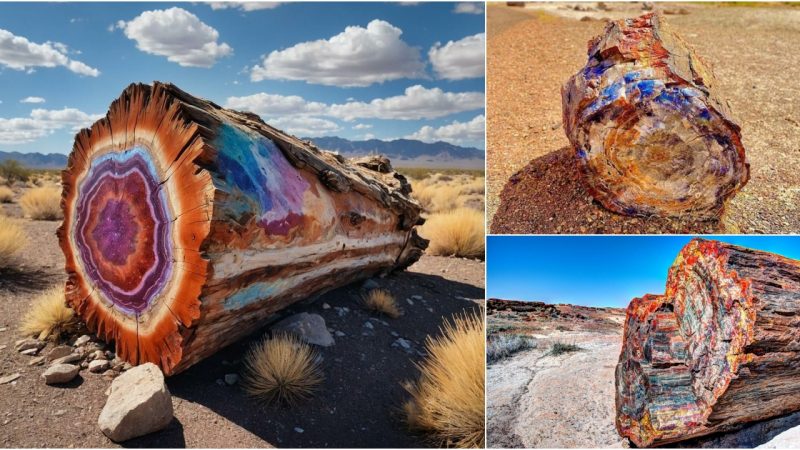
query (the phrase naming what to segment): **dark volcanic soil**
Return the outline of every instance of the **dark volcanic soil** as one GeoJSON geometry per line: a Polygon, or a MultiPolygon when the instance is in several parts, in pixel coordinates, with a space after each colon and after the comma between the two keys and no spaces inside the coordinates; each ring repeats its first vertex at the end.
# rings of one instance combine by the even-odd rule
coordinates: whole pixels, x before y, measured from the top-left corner
{"type": "MultiPolygon", "coordinates": [[[[414,447],[431,445],[422,437],[409,432],[398,413],[406,395],[401,383],[418,375],[414,363],[422,359],[425,336],[436,333],[443,320],[466,310],[478,310],[484,296],[484,263],[465,259],[425,256],[408,270],[374,281],[394,294],[405,313],[399,319],[376,318],[359,307],[360,285],[347,286],[281,312],[277,319],[302,311],[320,314],[335,335],[336,345],[321,350],[325,380],[317,396],[295,407],[263,406],[245,395],[238,385],[219,383],[226,373],[240,373],[242,356],[252,341],[261,337],[268,327],[229,347],[167,381],[175,410],[175,419],[166,430],[127,442],[124,446],[145,447],[414,447]],[[411,352],[392,345],[399,336],[412,342],[411,352]]],[[[14,352],[18,322],[38,293],[55,284],[64,282],[63,257],[54,234],[58,223],[26,221],[26,230],[31,240],[16,270],[0,273],[0,377],[18,372],[22,376],[13,383],[0,385],[0,447],[117,447],[100,432],[96,422],[106,398],[104,394],[111,382],[84,370],[76,381],[65,387],[47,387],[40,378],[45,366],[29,366],[30,357],[14,352]]],[[[16,204],[5,208],[9,215],[18,215],[16,204]]]]}

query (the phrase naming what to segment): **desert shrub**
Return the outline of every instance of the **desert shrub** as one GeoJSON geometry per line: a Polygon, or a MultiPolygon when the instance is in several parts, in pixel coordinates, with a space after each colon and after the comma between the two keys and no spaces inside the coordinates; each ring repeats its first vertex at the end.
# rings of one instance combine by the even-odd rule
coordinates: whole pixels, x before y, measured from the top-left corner
{"type": "Polygon", "coordinates": [[[268,403],[275,401],[285,404],[292,404],[310,397],[322,381],[323,377],[317,353],[307,344],[301,341],[295,336],[291,334],[277,334],[271,338],[267,337],[252,346],[245,357],[245,374],[243,382],[244,389],[247,393],[268,403]]]}
{"type": "Polygon", "coordinates": [[[8,183],[14,183],[18,181],[26,183],[31,175],[31,171],[15,160],[11,160],[0,161],[0,177],[6,179],[8,183]]]}
{"type": "Polygon", "coordinates": [[[452,211],[431,215],[418,232],[421,236],[430,240],[430,244],[428,248],[428,253],[435,255],[475,258],[483,259],[485,246],[484,223],[484,215],[482,211],[466,208],[459,208],[452,211]]]}
{"type": "Polygon", "coordinates": [[[27,236],[20,225],[15,221],[5,216],[0,216],[0,268],[5,268],[11,265],[20,251],[27,244],[27,236]]]}
{"type": "Polygon", "coordinates": [[[63,213],[61,207],[61,189],[54,187],[38,187],[30,190],[21,197],[19,202],[25,214],[29,217],[35,220],[57,220],[63,218],[63,213]]]}
{"type": "Polygon", "coordinates": [[[472,313],[455,317],[453,322],[445,322],[440,337],[427,337],[426,348],[428,355],[418,366],[421,372],[419,380],[405,386],[412,397],[404,406],[406,420],[412,428],[425,431],[439,444],[451,447],[471,448],[484,447],[484,404],[485,386],[484,331],[482,315],[472,313]]]}
{"type": "Polygon", "coordinates": [[[396,318],[400,316],[401,312],[398,307],[395,299],[389,291],[382,289],[372,289],[364,296],[362,301],[365,308],[372,311],[388,316],[392,318],[396,318]]]}
{"type": "Polygon", "coordinates": [[[538,347],[535,339],[529,336],[518,334],[500,334],[491,337],[487,343],[486,353],[488,362],[492,363],[508,357],[518,352],[538,347]]]}
{"type": "Polygon", "coordinates": [[[12,189],[6,186],[0,186],[0,203],[12,203],[13,201],[14,193],[12,189]]]}
{"type": "Polygon", "coordinates": [[[551,349],[549,353],[554,356],[557,356],[566,353],[574,352],[583,350],[583,348],[578,346],[574,344],[569,344],[561,342],[556,342],[552,344],[551,349]]]}
{"type": "Polygon", "coordinates": [[[427,178],[412,182],[412,196],[418,200],[426,212],[430,213],[445,212],[470,204],[483,204],[484,186],[485,179],[481,177],[477,178],[470,175],[443,175],[437,173],[427,178]]]}
{"type": "Polygon", "coordinates": [[[75,326],[76,322],[74,312],[71,308],[67,306],[63,286],[56,286],[46,291],[35,300],[31,308],[24,317],[22,323],[20,331],[25,335],[30,336],[35,336],[40,339],[44,339],[48,337],[57,338],[68,332],[75,326]]]}

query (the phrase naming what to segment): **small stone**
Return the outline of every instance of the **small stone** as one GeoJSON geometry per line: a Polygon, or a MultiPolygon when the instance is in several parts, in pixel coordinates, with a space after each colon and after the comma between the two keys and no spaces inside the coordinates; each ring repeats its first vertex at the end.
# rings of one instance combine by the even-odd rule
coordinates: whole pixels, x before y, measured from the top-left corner
{"type": "Polygon", "coordinates": [[[121,442],[166,428],[173,419],[173,407],[170,394],[166,386],[163,375],[158,366],[151,363],[145,363],[119,376],[113,381],[108,398],[98,419],[98,424],[102,432],[114,442],[121,442]]]}
{"type": "Polygon", "coordinates": [[[423,300],[423,297],[420,295],[412,295],[411,298],[415,300],[421,300],[419,301],[423,300]]]}
{"type": "Polygon", "coordinates": [[[111,369],[110,369],[103,372],[102,377],[107,380],[113,380],[118,374],[118,373],[111,369]]]}
{"type": "Polygon", "coordinates": [[[368,322],[365,322],[363,326],[369,329],[374,329],[374,327],[371,322],[367,321],[368,322]]]}
{"type": "Polygon", "coordinates": [[[60,345],[53,348],[48,352],[47,357],[50,360],[55,360],[73,354],[73,348],[67,345],[60,345]]]}
{"type": "Polygon", "coordinates": [[[106,357],[105,353],[101,350],[97,350],[92,354],[93,358],[91,359],[106,359],[106,357]]]}
{"type": "Polygon", "coordinates": [[[92,338],[88,335],[83,335],[76,339],[76,340],[73,345],[76,347],[79,347],[84,345],[88,343],[91,339],[92,338]]]}
{"type": "Polygon", "coordinates": [[[401,347],[405,350],[410,350],[411,348],[411,342],[403,338],[397,338],[393,344],[393,346],[397,346],[401,347]]]}
{"type": "Polygon", "coordinates": [[[31,356],[35,356],[39,351],[39,349],[35,348],[29,348],[31,349],[24,350],[20,352],[22,355],[31,356]]]}
{"type": "Polygon", "coordinates": [[[131,369],[133,367],[129,362],[125,362],[122,369],[123,371],[127,371],[131,369]]]}
{"type": "Polygon", "coordinates": [[[304,429],[299,427],[295,427],[294,430],[295,432],[300,433],[304,433],[304,429]]]}
{"type": "Polygon", "coordinates": [[[29,366],[39,365],[43,363],[45,360],[46,359],[45,356],[38,356],[38,357],[31,359],[28,363],[29,366]]]}
{"type": "Polygon", "coordinates": [[[0,385],[10,383],[16,380],[22,376],[18,373],[16,373],[4,377],[0,377],[0,385]]]}
{"type": "Polygon", "coordinates": [[[88,366],[90,372],[95,373],[99,373],[103,372],[109,368],[109,361],[102,359],[97,359],[90,362],[88,366]]]}
{"type": "Polygon", "coordinates": [[[327,303],[323,303],[322,306],[322,308],[326,310],[331,308],[331,306],[327,303]]]}
{"type": "Polygon", "coordinates": [[[336,330],[334,334],[338,337],[343,337],[347,335],[344,332],[336,330]]]}
{"type": "Polygon", "coordinates": [[[7,327],[0,327],[0,332],[4,332],[7,331],[7,327]]]}
{"type": "Polygon", "coordinates": [[[399,337],[399,334],[397,332],[393,331],[391,331],[390,334],[394,337],[399,337]]]}
{"type": "Polygon", "coordinates": [[[363,289],[368,291],[380,288],[380,286],[377,282],[372,279],[368,279],[363,283],[362,287],[363,289]]]}
{"type": "Polygon", "coordinates": [[[7,348],[7,345],[0,345],[0,350],[3,350],[7,348]]]}
{"type": "Polygon", "coordinates": [[[409,298],[406,299],[406,300],[409,305],[413,306],[414,304],[413,300],[409,298]]]}
{"type": "Polygon", "coordinates": [[[56,359],[51,361],[51,364],[55,365],[56,364],[72,363],[80,361],[83,357],[79,354],[77,353],[73,353],[56,359]]]}
{"type": "Polygon", "coordinates": [[[15,346],[15,350],[18,352],[24,352],[31,349],[35,349],[37,352],[45,346],[45,343],[36,339],[29,338],[31,339],[24,339],[16,341],[15,346]]]}
{"type": "Polygon", "coordinates": [[[280,331],[294,334],[302,340],[307,343],[324,347],[329,347],[336,343],[327,328],[324,319],[318,314],[303,313],[293,315],[282,320],[271,328],[274,331],[280,331]]]}
{"type": "Polygon", "coordinates": [[[224,380],[227,385],[231,386],[236,384],[239,380],[239,376],[234,373],[230,373],[232,374],[227,374],[224,376],[224,380]]]}
{"type": "Polygon", "coordinates": [[[53,413],[54,416],[61,416],[65,414],[66,414],[67,411],[62,409],[60,410],[58,410],[53,413]]]}
{"type": "Polygon", "coordinates": [[[49,385],[67,383],[73,380],[77,375],[79,371],[79,367],[71,364],[58,364],[50,366],[42,375],[43,380],[44,379],[45,383],[49,385]]]}
{"type": "Polygon", "coordinates": [[[223,379],[216,379],[215,381],[217,385],[222,386],[226,386],[226,385],[223,379]]]}
{"type": "Polygon", "coordinates": [[[84,361],[80,363],[80,367],[83,369],[88,369],[89,365],[90,364],[86,361],[84,361]]]}

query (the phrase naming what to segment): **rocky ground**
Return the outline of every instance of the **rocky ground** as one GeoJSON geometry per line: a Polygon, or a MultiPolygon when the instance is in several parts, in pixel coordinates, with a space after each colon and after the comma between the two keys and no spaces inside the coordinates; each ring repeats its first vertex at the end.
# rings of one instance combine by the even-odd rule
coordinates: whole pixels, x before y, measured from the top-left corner
{"type": "Polygon", "coordinates": [[[786,82],[784,74],[793,72],[800,62],[800,56],[794,49],[800,46],[800,8],[778,4],[758,6],[721,5],[716,3],[656,4],[656,8],[664,8],[672,25],[713,67],[721,93],[726,97],[740,126],[751,165],[751,181],[729,203],[725,216],[717,223],[685,223],[679,220],[658,222],[625,218],[605,211],[581,190],[573,175],[558,158],[568,143],[561,125],[561,85],[586,62],[587,40],[603,31],[605,20],[637,16],[643,12],[643,3],[535,3],[523,8],[497,3],[487,6],[487,158],[488,180],[487,211],[493,233],[655,233],[668,232],[792,233],[800,229],[799,175],[800,162],[800,102],[796,102],[799,86],[786,82]]]}
{"type": "MultiPolygon", "coordinates": [[[[571,305],[550,305],[538,302],[527,303],[490,300],[487,306],[487,330],[491,333],[518,333],[533,336],[537,346],[487,366],[487,446],[501,448],[560,448],[593,447],[612,448],[629,447],[629,442],[618,435],[615,429],[614,374],[621,347],[624,310],[615,308],[590,308],[571,305]],[[554,356],[551,352],[554,343],[576,344],[580,350],[554,356]]],[[[684,442],[676,446],[691,448],[752,448],[763,444],[767,448],[800,448],[800,442],[791,443],[788,439],[799,431],[800,417],[799,413],[749,425],[736,432],[719,434],[684,442]]]]}
{"type": "MultiPolygon", "coordinates": [[[[409,270],[371,281],[393,293],[405,313],[397,319],[376,317],[360,307],[361,284],[346,286],[281,312],[260,331],[166,381],[175,411],[174,419],[165,430],[126,442],[129,447],[419,447],[431,445],[424,437],[409,431],[401,418],[400,409],[407,396],[401,383],[419,375],[414,364],[424,355],[424,338],[437,332],[444,319],[467,310],[478,310],[484,296],[484,262],[465,259],[425,256],[409,270]],[[301,312],[320,314],[336,345],[320,349],[325,379],[319,392],[311,399],[294,407],[265,406],[246,396],[238,383],[225,383],[241,371],[243,355],[251,343],[262,336],[276,321],[301,312]]],[[[63,257],[55,237],[56,222],[26,221],[25,228],[30,241],[15,269],[0,272],[0,379],[19,374],[17,379],[0,384],[0,447],[117,447],[98,428],[97,421],[113,377],[83,369],[74,381],[59,387],[49,386],[40,378],[47,366],[38,357],[49,353],[55,344],[50,344],[35,355],[24,355],[15,350],[20,320],[36,296],[50,286],[64,282],[63,257]]],[[[4,205],[5,215],[22,216],[17,204],[4,205]]]]}

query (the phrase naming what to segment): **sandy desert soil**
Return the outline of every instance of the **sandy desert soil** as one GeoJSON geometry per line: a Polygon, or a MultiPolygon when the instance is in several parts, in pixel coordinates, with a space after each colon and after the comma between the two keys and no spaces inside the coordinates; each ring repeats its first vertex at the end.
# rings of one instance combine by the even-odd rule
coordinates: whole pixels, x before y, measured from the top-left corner
{"type": "Polygon", "coordinates": [[[636,16],[643,12],[641,3],[608,3],[601,10],[597,3],[569,4],[534,4],[522,9],[495,3],[487,6],[487,164],[488,174],[487,219],[495,221],[490,230],[500,233],[685,232],[784,233],[800,231],[800,175],[800,86],[787,81],[786,74],[794,73],[800,62],[800,54],[793,49],[800,47],[800,8],[778,5],[751,7],[710,4],[656,4],[658,8],[668,8],[670,23],[712,66],[720,87],[741,127],[751,166],[751,181],[729,203],[726,213],[720,222],[695,224],[671,221],[656,222],[612,216],[580,191],[577,184],[565,182],[568,186],[552,186],[553,180],[570,179],[570,173],[544,175],[550,156],[569,145],[561,125],[561,85],[586,62],[587,40],[603,31],[605,20],[636,16]],[[509,178],[528,166],[501,200],[501,193],[509,178]],[[537,198],[549,185],[551,190],[560,190],[563,196],[537,198]],[[502,218],[495,217],[503,201],[502,218]],[[568,208],[571,202],[576,202],[576,208],[568,208]]]}
{"type": "MultiPolygon", "coordinates": [[[[615,429],[614,374],[621,347],[624,310],[615,308],[594,308],[536,303],[534,308],[493,308],[491,299],[487,307],[487,330],[530,335],[536,340],[536,348],[523,351],[487,367],[487,446],[502,448],[522,447],[557,448],[592,447],[613,448],[629,448],[629,442],[618,435],[615,429]],[[578,345],[581,350],[555,356],[549,353],[555,342],[578,345]]],[[[800,425],[800,412],[794,414],[749,425],[736,432],[713,435],[684,442],[674,446],[693,448],[752,448],[767,442],[781,432],[800,425]]]]}
{"type": "MultiPolygon", "coordinates": [[[[337,344],[321,350],[325,380],[316,397],[295,407],[263,406],[245,395],[238,385],[228,386],[222,380],[226,374],[240,372],[242,356],[252,341],[261,337],[268,327],[231,346],[167,381],[175,411],[175,419],[166,430],[126,442],[129,447],[415,447],[432,445],[422,436],[409,432],[398,413],[407,396],[401,383],[419,375],[414,365],[424,354],[423,342],[427,335],[435,334],[444,319],[467,310],[478,310],[484,296],[484,262],[454,258],[425,256],[407,271],[374,280],[395,295],[405,313],[399,319],[377,318],[360,308],[361,285],[349,285],[283,311],[274,320],[303,311],[322,315],[337,344]],[[411,342],[409,351],[394,343],[401,337],[411,342]]],[[[64,282],[63,257],[55,237],[56,222],[25,221],[30,241],[15,270],[0,272],[0,377],[17,372],[22,376],[13,383],[0,385],[0,447],[117,447],[99,431],[96,420],[106,400],[104,393],[112,381],[84,370],[76,380],[64,387],[47,387],[40,378],[44,366],[28,366],[31,357],[14,352],[18,322],[38,293],[54,284],[64,282]]],[[[22,216],[18,205],[4,205],[5,215],[22,216]]]]}

